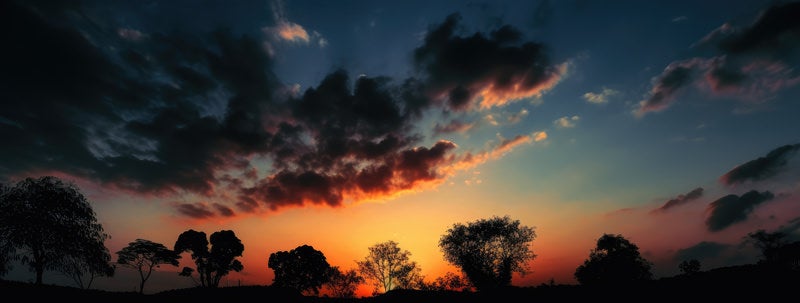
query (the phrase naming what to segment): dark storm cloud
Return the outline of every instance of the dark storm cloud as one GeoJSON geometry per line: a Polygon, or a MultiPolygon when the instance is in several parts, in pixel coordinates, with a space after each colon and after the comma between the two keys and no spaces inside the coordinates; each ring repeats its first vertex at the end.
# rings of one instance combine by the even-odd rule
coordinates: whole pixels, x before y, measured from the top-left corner
{"type": "Polygon", "coordinates": [[[703,194],[703,187],[698,187],[685,194],[680,195],[675,198],[669,200],[662,206],[654,210],[653,212],[663,212],[671,208],[682,205],[700,198],[703,194]]]}
{"type": "MultiPolygon", "coordinates": [[[[454,157],[455,144],[444,140],[425,146],[420,143],[423,138],[412,127],[433,104],[421,89],[428,84],[412,78],[399,82],[383,77],[350,78],[345,70],[334,71],[317,85],[296,96],[271,73],[272,61],[258,40],[223,29],[207,33],[145,32],[122,26],[108,27],[75,21],[60,8],[44,9],[7,0],[2,5],[2,27],[13,47],[0,47],[2,84],[0,92],[4,105],[0,110],[0,135],[12,143],[0,150],[0,157],[13,160],[0,163],[1,176],[18,178],[30,173],[62,172],[139,194],[190,192],[213,198],[236,196],[235,206],[246,212],[315,203],[339,207],[347,197],[381,196],[442,180],[454,157]],[[254,159],[266,159],[267,171],[255,171],[254,159]]],[[[178,213],[195,218],[236,215],[233,209],[224,204],[182,203],[175,206],[178,213]]],[[[511,39],[497,32],[495,42],[511,39]]]]}
{"type": "Polygon", "coordinates": [[[785,145],[777,148],[771,151],[765,156],[746,162],[732,169],[720,177],[719,179],[722,184],[730,186],[750,181],[760,181],[768,179],[777,175],[787,166],[789,160],[800,148],[800,144],[794,144],[792,145],[785,145]]]}
{"type": "Polygon", "coordinates": [[[735,223],[746,220],[748,215],[760,204],[773,199],[774,195],[770,191],[759,192],[754,190],[746,193],[740,196],[733,194],[728,195],[718,199],[710,204],[707,209],[709,214],[706,220],[706,225],[709,231],[713,232],[722,230],[735,223]]]}
{"type": "Polygon", "coordinates": [[[731,96],[755,103],[761,102],[773,94],[785,88],[800,83],[800,77],[793,67],[800,59],[797,54],[800,41],[800,19],[796,17],[800,12],[800,2],[773,5],[758,15],[751,24],[739,27],[727,23],[710,33],[694,46],[699,47],[712,46],[716,52],[715,56],[706,58],[695,58],[673,62],[658,76],[654,78],[652,86],[645,99],[638,103],[635,113],[640,116],[650,112],[662,111],[674,103],[679,92],[693,84],[710,89],[711,94],[731,96]]]}
{"type": "Polygon", "coordinates": [[[553,87],[560,79],[564,72],[564,65],[553,64],[548,57],[546,48],[543,44],[532,42],[522,42],[522,34],[510,25],[503,26],[487,34],[479,33],[464,37],[458,36],[460,15],[454,14],[447,17],[445,21],[429,31],[423,45],[414,50],[414,60],[417,70],[423,74],[425,88],[429,98],[438,101],[444,101],[451,110],[467,110],[474,106],[484,109],[505,104],[514,100],[538,96],[553,87]]]}
{"type": "Polygon", "coordinates": [[[791,2],[789,3],[777,4],[764,10],[750,26],[734,32],[730,35],[719,40],[718,48],[731,53],[740,53],[764,51],[771,52],[782,52],[788,48],[797,46],[800,42],[800,2],[791,2]]]}

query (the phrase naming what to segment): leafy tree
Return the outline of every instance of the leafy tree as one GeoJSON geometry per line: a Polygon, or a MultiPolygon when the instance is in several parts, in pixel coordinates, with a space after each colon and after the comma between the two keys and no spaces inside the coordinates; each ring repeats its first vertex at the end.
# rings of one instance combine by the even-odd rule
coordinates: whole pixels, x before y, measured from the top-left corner
{"type": "Polygon", "coordinates": [[[95,278],[103,276],[108,277],[112,277],[115,272],[115,268],[111,263],[111,256],[107,248],[101,243],[95,243],[95,245],[100,245],[100,247],[88,247],[84,252],[77,255],[67,256],[61,261],[61,272],[73,280],[79,288],[86,289],[90,288],[95,278]]]}
{"type": "MultiPolygon", "coordinates": [[[[234,232],[230,230],[223,230],[212,233],[210,237],[210,242],[206,239],[206,233],[195,231],[191,229],[182,233],[178,238],[174,246],[174,251],[178,253],[191,252],[191,257],[195,262],[196,266],[196,270],[199,276],[199,284],[203,287],[209,287],[214,288],[218,287],[220,280],[231,271],[240,272],[243,268],[243,264],[235,258],[242,256],[244,247],[239,238],[237,238],[234,232]],[[207,247],[211,243],[211,248],[207,247]]],[[[195,270],[187,267],[179,273],[183,276],[191,276],[195,270]]]]}
{"type": "Polygon", "coordinates": [[[328,281],[328,275],[330,272],[331,268],[323,253],[308,245],[303,245],[289,251],[280,251],[270,254],[268,261],[268,267],[274,270],[275,275],[273,285],[281,287],[286,287],[294,289],[300,292],[307,292],[315,295],[319,295],[319,290],[324,283],[328,281]]]}
{"type": "Polygon", "coordinates": [[[776,263],[778,258],[777,252],[784,246],[788,244],[788,241],[786,240],[787,234],[781,231],[769,232],[762,229],[747,234],[744,238],[744,242],[751,242],[755,247],[761,251],[762,257],[761,263],[776,263]]]}
{"type": "Polygon", "coordinates": [[[366,278],[372,281],[375,288],[375,294],[383,288],[383,292],[387,292],[397,287],[407,286],[412,281],[417,281],[413,276],[419,276],[419,269],[417,263],[410,260],[410,252],[406,250],[401,250],[397,242],[391,240],[386,242],[376,244],[368,248],[369,254],[361,261],[356,261],[360,272],[366,278]]]}
{"type": "Polygon", "coordinates": [[[692,275],[697,273],[700,272],[701,265],[699,260],[693,259],[689,259],[691,260],[685,260],[680,263],[679,266],[680,271],[685,275],[692,275]]]}
{"type": "Polygon", "coordinates": [[[5,240],[11,254],[9,258],[18,259],[36,273],[36,284],[41,285],[44,270],[65,271],[70,276],[74,271],[74,267],[68,264],[74,262],[85,262],[93,273],[101,274],[108,273],[101,270],[95,272],[94,267],[103,268],[111,258],[103,243],[109,237],[98,222],[91,206],[85,197],[75,185],[63,182],[57,177],[46,176],[38,178],[27,178],[19,182],[0,197],[0,238],[5,240]],[[90,258],[82,258],[88,254],[90,258]]]}
{"type": "Polygon", "coordinates": [[[762,258],[759,262],[759,264],[789,268],[790,269],[796,269],[800,268],[800,241],[793,242],[789,242],[787,233],[781,231],[769,232],[762,229],[749,233],[744,238],[745,243],[750,242],[762,252],[762,258]]]}
{"type": "Polygon", "coordinates": [[[365,282],[364,278],[358,274],[356,270],[352,269],[343,272],[336,266],[330,268],[328,275],[328,282],[325,284],[332,293],[333,297],[342,298],[354,298],[357,287],[361,284],[365,282]]]}
{"type": "MultiPolygon", "coordinates": [[[[15,258],[13,245],[8,241],[8,237],[4,234],[0,234],[0,278],[6,274],[12,269],[11,265],[11,261],[15,258]]],[[[0,183],[0,211],[5,212],[6,208],[6,196],[10,191],[11,188],[4,183],[0,183]]],[[[0,222],[0,232],[7,232],[8,230],[4,227],[4,223],[0,222]]],[[[0,213],[0,217],[5,218],[0,213]]]]}
{"type": "Polygon", "coordinates": [[[439,245],[447,261],[460,268],[470,282],[479,290],[488,290],[510,286],[513,272],[523,274],[527,273],[526,265],[528,261],[533,260],[536,256],[528,246],[536,236],[534,229],[520,224],[519,220],[511,220],[508,216],[500,217],[495,216],[489,219],[482,219],[466,224],[454,224],[439,241],[439,245]]]}
{"type": "Polygon", "coordinates": [[[115,253],[118,255],[117,264],[137,270],[140,276],[140,287],[139,292],[143,293],[144,286],[146,282],[150,277],[153,271],[162,264],[169,264],[173,266],[178,266],[181,256],[176,252],[169,249],[162,244],[143,239],[137,239],[115,253]]]}
{"type": "Polygon", "coordinates": [[[652,275],[651,270],[652,264],[641,256],[637,246],[633,243],[626,239],[621,235],[604,234],[597,241],[596,248],[591,250],[589,258],[575,270],[574,276],[581,285],[620,285],[632,282],[648,280],[652,279],[652,275]]]}

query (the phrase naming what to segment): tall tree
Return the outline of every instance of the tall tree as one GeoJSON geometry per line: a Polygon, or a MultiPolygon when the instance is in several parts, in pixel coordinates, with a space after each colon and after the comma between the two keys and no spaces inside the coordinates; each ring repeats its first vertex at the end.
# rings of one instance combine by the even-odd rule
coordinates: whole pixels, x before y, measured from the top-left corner
{"type": "Polygon", "coordinates": [[[364,277],[372,281],[375,288],[375,293],[378,293],[381,289],[386,292],[415,280],[413,277],[419,274],[419,268],[416,262],[410,260],[411,253],[407,250],[403,250],[399,247],[397,242],[391,240],[386,242],[376,244],[368,248],[369,254],[361,261],[356,261],[360,272],[364,277]]]}
{"type": "MultiPolygon", "coordinates": [[[[178,253],[189,252],[196,265],[196,270],[199,276],[199,284],[204,287],[216,288],[223,277],[233,271],[240,272],[243,268],[242,263],[236,258],[242,256],[244,246],[232,230],[223,230],[212,233],[208,241],[205,233],[189,229],[180,235],[174,246],[174,251],[178,253]],[[208,247],[210,242],[211,248],[208,247]]],[[[180,274],[186,276],[191,276],[194,270],[187,267],[182,270],[180,274]]]]}
{"type": "Polygon", "coordinates": [[[331,268],[326,258],[322,252],[308,245],[303,245],[289,251],[280,251],[270,254],[268,261],[268,267],[273,270],[275,275],[273,285],[281,287],[286,287],[294,289],[300,292],[318,295],[321,287],[328,279],[331,268]]]}
{"type": "Polygon", "coordinates": [[[596,247],[591,250],[589,258],[575,270],[574,276],[581,285],[622,285],[633,282],[651,280],[652,276],[651,270],[652,264],[641,256],[639,250],[638,246],[628,240],[621,235],[604,234],[597,240],[596,247]]]}
{"type": "Polygon", "coordinates": [[[13,258],[18,258],[36,274],[36,284],[42,284],[44,270],[64,271],[71,267],[63,264],[80,258],[85,254],[103,257],[81,260],[90,263],[107,261],[110,257],[103,243],[109,236],[104,231],[87,199],[75,185],[64,182],[53,176],[44,176],[39,178],[27,178],[19,182],[0,198],[0,235],[13,249],[13,258]]]}
{"type": "Polygon", "coordinates": [[[118,255],[117,264],[137,270],[140,276],[140,287],[139,292],[142,293],[146,282],[154,271],[162,264],[167,264],[178,267],[181,256],[176,252],[169,249],[162,244],[143,239],[137,239],[115,253],[118,255]]]}
{"type": "Polygon", "coordinates": [[[88,247],[84,252],[77,255],[68,256],[64,258],[61,263],[61,272],[73,280],[79,288],[86,289],[90,289],[95,279],[102,276],[111,277],[115,274],[115,268],[111,263],[111,256],[107,248],[101,243],[95,243],[95,245],[102,245],[99,247],[88,247]]]}
{"type": "Polygon", "coordinates": [[[328,288],[331,292],[333,297],[342,298],[355,298],[355,292],[359,285],[365,282],[364,278],[358,274],[356,270],[352,269],[342,272],[338,266],[330,267],[330,271],[328,275],[329,278],[326,284],[328,288]]]}
{"type": "Polygon", "coordinates": [[[509,216],[500,217],[496,216],[488,219],[481,219],[465,224],[458,223],[453,225],[439,241],[439,246],[443,252],[446,260],[461,269],[471,284],[479,290],[490,290],[502,287],[510,286],[513,273],[527,274],[526,263],[536,257],[529,245],[536,237],[534,228],[522,225],[519,220],[512,220],[509,216]]]}

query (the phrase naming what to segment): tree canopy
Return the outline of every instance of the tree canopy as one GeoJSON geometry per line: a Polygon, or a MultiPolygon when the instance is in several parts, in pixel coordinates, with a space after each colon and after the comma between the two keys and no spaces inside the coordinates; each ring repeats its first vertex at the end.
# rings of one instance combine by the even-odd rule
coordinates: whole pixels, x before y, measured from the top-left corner
{"type": "Polygon", "coordinates": [[[275,275],[273,285],[281,287],[286,287],[294,289],[300,292],[308,292],[315,295],[319,295],[319,290],[323,284],[328,281],[331,268],[323,253],[308,245],[303,245],[289,251],[280,251],[270,254],[268,261],[268,267],[274,271],[275,275]]]}
{"type": "Polygon", "coordinates": [[[638,246],[628,240],[621,235],[604,234],[597,240],[596,247],[591,250],[589,258],[575,270],[574,277],[583,285],[622,285],[638,281],[651,280],[653,276],[651,272],[652,263],[642,257],[640,254],[638,246]]]}
{"type": "Polygon", "coordinates": [[[440,238],[439,245],[446,260],[461,269],[471,284],[479,290],[487,290],[510,286],[513,272],[523,274],[527,273],[526,263],[536,257],[529,245],[536,237],[534,229],[523,225],[517,220],[512,220],[509,216],[500,217],[496,216],[488,219],[480,219],[466,224],[456,223],[440,238]]]}
{"type": "MultiPolygon", "coordinates": [[[[200,286],[207,287],[216,288],[223,277],[233,271],[240,272],[243,268],[242,263],[236,258],[241,256],[244,250],[244,246],[232,230],[223,230],[212,233],[208,240],[204,232],[196,231],[191,229],[184,232],[178,237],[173,250],[178,253],[189,252],[196,265],[196,270],[199,276],[197,281],[200,286]],[[209,243],[212,247],[209,249],[209,243]]],[[[185,267],[180,274],[186,276],[192,276],[193,269],[185,267]]]]}
{"type": "Polygon", "coordinates": [[[139,292],[143,293],[145,283],[150,277],[153,271],[162,264],[167,264],[178,267],[179,263],[180,255],[164,246],[163,244],[144,239],[137,239],[115,253],[118,255],[117,264],[137,270],[140,276],[140,283],[139,292]]]}
{"type": "Polygon", "coordinates": [[[5,242],[0,244],[5,246],[0,248],[6,251],[6,259],[18,259],[36,273],[35,284],[42,284],[44,270],[58,271],[73,277],[89,273],[92,277],[96,275],[110,275],[114,272],[108,270],[111,257],[103,242],[109,237],[98,222],[94,210],[77,186],[64,182],[55,176],[45,176],[37,178],[26,178],[10,188],[4,189],[0,199],[0,236],[5,242]]]}
{"type": "Polygon", "coordinates": [[[365,278],[372,281],[376,294],[381,290],[387,292],[397,287],[406,288],[415,284],[421,280],[420,269],[416,262],[410,260],[411,253],[406,250],[402,250],[396,241],[389,241],[378,243],[368,248],[369,254],[361,261],[356,261],[360,272],[365,278]]]}
{"type": "Polygon", "coordinates": [[[344,271],[341,271],[337,265],[330,268],[328,283],[327,281],[326,284],[334,297],[341,298],[354,298],[357,287],[361,284],[365,282],[364,278],[358,274],[356,270],[352,269],[344,271]]]}

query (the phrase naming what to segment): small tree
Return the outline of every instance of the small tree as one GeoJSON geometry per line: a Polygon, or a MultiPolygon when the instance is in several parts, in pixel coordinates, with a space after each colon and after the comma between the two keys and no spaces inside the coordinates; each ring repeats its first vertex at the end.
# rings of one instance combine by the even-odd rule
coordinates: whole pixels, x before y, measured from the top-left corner
{"type": "MultiPolygon", "coordinates": [[[[221,230],[210,235],[210,242],[206,238],[206,233],[195,231],[191,229],[182,233],[178,238],[174,246],[175,253],[191,252],[191,256],[196,265],[196,270],[199,276],[199,284],[204,287],[216,288],[223,277],[233,271],[239,272],[243,269],[243,265],[235,258],[242,256],[244,246],[232,230],[221,230]],[[207,246],[211,243],[211,249],[207,246]]],[[[179,274],[183,276],[191,276],[195,270],[186,267],[179,274]]]]}
{"type": "Polygon", "coordinates": [[[788,244],[786,233],[780,231],[768,232],[762,229],[747,234],[744,238],[743,242],[747,243],[748,242],[752,243],[755,247],[761,251],[762,255],[761,263],[773,264],[777,262],[779,249],[787,244],[788,244]]]}
{"type": "Polygon", "coordinates": [[[143,239],[137,239],[131,242],[125,247],[116,253],[118,256],[117,264],[137,270],[140,276],[140,283],[139,292],[142,293],[146,282],[150,277],[152,273],[155,269],[160,267],[160,264],[167,264],[178,267],[179,263],[180,255],[174,251],[170,250],[162,244],[143,239]]]}
{"type": "Polygon", "coordinates": [[[397,242],[391,240],[386,242],[376,244],[368,248],[369,253],[363,261],[356,261],[360,272],[364,277],[372,281],[375,288],[375,293],[379,293],[382,288],[385,293],[403,284],[407,284],[413,280],[412,277],[419,274],[419,270],[416,262],[410,261],[410,252],[406,250],[401,250],[397,242]]]}
{"type": "Polygon", "coordinates": [[[651,271],[652,264],[641,256],[637,246],[620,235],[603,234],[597,241],[596,248],[591,250],[589,258],[581,265],[577,268],[574,275],[580,284],[585,285],[621,285],[633,282],[653,279],[651,271]]]}
{"type": "Polygon", "coordinates": [[[74,261],[87,262],[99,262],[104,264],[85,264],[88,266],[101,268],[107,263],[104,255],[108,254],[103,242],[110,236],[105,234],[102,225],[98,223],[95,213],[87,200],[75,185],[63,182],[55,176],[46,176],[38,178],[27,178],[19,182],[0,196],[0,236],[5,242],[0,245],[6,245],[6,259],[18,259],[36,273],[36,284],[41,286],[44,270],[65,271],[70,276],[75,269],[67,264],[74,261]],[[87,253],[92,258],[83,258],[87,253]]]}
{"type": "Polygon", "coordinates": [[[322,252],[314,249],[311,245],[303,245],[289,251],[281,251],[270,254],[268,261],[268,267],[274,270],[275,275],[273,285],[281,287],[286,287],[294,289],[300,292],[309,293],[318,296],[320,287],[327,281],[331,268],[322,252]]]}
{"type": "Polygon", "coordinates": [[[472,284],[479,290],[489,290],[509,286],[514,272],[522,274],[527,274],[526,263],[536,257],[528,245],[536,236],[533,228],[521,225],[518,220],[512,220],[507,216],[479,220],[465,224],[454,224],[440,240],[439,245],[444,254],[445,260],[460,268],[472,284]]]}
{"type": "Polygon", "coordinates": [[[680,263],[679,266],[680,271],[685,275],[692,275],[697,273],[700,272],[701,266],[701,264],[699,260],[693,259],[689,259],[691,260],[685,260],[680,263]]]}
{"type": "Polygon", "coordinates": [[[354,298],[357,287],[361,284],[365,282],[365,279],[356,272],[356,270],[352,269],[343,272],[337,267],[335,266],[330,268],[328,283],[325,284],[331,292],[333,297],[342,298],[354,298]]]}

